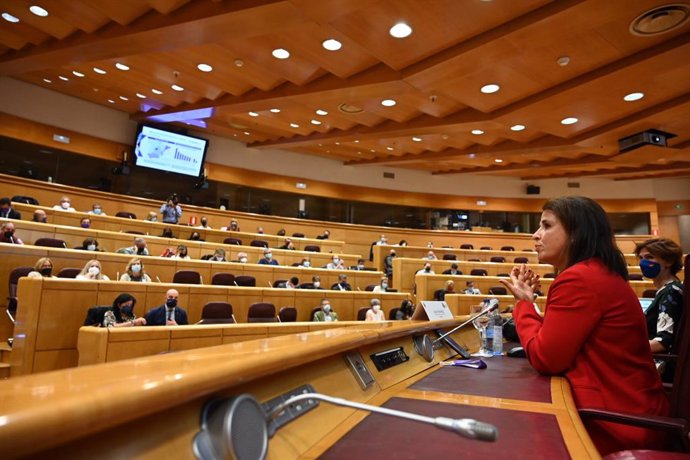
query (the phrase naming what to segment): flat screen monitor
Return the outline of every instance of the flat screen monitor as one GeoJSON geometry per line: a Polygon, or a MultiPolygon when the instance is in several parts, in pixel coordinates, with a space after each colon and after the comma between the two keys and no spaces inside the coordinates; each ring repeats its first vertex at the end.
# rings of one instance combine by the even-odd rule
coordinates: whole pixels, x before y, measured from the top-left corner
{"type": "Polygon", "coordinates": [[[209,140],[163,130],[142,124],[138,132],[134,151],[135,165],[199,178],[202,172],[209,140]]]}
{"type": "Polygon", "coordinates": [[[653,298],[639,298],[640,303],[643,311],[646,314],[651,305],[654,300],[653,298]]]}

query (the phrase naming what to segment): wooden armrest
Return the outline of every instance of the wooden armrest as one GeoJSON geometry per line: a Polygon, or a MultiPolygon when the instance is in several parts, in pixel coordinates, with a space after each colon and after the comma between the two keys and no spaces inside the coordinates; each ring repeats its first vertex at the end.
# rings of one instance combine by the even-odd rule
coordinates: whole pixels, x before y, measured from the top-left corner
{"type": "Polygon", "coordinates": [[[646,415],[636,415],[597,409],[579,409],[578,411],[581,418],[586,419],[593,419],[635,426],[672,432],[680,434],[687,433],[690,427],[688,421],[680,418],[646,415]]]}

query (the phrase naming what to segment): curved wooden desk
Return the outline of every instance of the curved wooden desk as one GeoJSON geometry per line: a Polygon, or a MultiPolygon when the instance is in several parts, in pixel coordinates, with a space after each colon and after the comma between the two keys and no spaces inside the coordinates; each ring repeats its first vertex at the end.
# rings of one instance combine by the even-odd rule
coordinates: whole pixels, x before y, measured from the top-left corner
{"type": "MultiPolygon", "coordinates": [[[[228,397],[249,392],[262,403],[308,382],[319,392],[351,400],[414,410],[435,415],[473,415],[499,425],[499,447],[465,439],[423,424],[367,415],[362,411],[323,404],[280,429],[269,442],[269,459],[311,458],[356,458],[362,451],[367,458],[397,454],[413,458],[429,458],[450,453],[453,459],[465,452],[486,452],[487,445],[493,457],[501,451],[512,457],[523,451],[530,457],[534,451],[530,439],[554,446],[555,457],[599,458],[575,412],[566,380],[537,376],[524,361],[509,362],[508,358],[490,358],[488,370],[438,368],[438,362],[451,354],[444,348],[438,350],[431,364],[414,352],[411,337],[438,327],[451,328],[460,320],[436,322],[384,322],[376,329],[344,328],[271,338],[10,379],[0,383],[0,404],[3,416],[0,425],[0,443],[5,457],[47,458],[194,458],[191,443],[199,429],[200,410],[211,397],[228,397]],[[410,360],[380,372],[375,369],[370,355],[401,346],[410,360]],[[361,389],[342,356],[354,352],[376,380],[367,389],[361,389]],[[487,379],[496,384],[497,376],[520,385],[520,391],[511,390],[511,385],[485,385],[487,379]],[[351,442],[364,442],[363,451],[351,442]],[[487,388],[488,393],[476,393],[478,387],[487,388]]],[[[453,337],[465,346],[476,347],[476,331],[466,327],[453,337]]]]}

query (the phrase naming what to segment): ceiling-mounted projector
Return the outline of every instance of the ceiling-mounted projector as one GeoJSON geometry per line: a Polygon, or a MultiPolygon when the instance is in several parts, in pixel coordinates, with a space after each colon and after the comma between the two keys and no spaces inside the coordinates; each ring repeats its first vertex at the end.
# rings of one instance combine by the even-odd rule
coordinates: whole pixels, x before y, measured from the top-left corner
{"type": "Polygon", "coordinates": [[[667,140],[677,136],[676,135],[658,130],[651,129],[625,137],[618,140],[619,148],[619,152],[622,153],[647,145],[653,145],[663,147],[667,147],[667,140]]]}

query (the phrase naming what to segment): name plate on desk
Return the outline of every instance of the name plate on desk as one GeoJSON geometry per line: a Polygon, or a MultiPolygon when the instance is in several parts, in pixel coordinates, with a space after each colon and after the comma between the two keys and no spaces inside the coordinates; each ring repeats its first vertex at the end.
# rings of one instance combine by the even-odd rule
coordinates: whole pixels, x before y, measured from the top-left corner
{"type": "Polygon", "coordinates": [[[445,301],[421,301],[421,308],[417,308],[414,313],[412,319],[417,320],[435,320],[452,319],[453,315],[445,301]]]}

